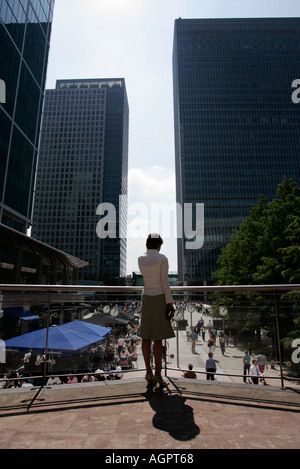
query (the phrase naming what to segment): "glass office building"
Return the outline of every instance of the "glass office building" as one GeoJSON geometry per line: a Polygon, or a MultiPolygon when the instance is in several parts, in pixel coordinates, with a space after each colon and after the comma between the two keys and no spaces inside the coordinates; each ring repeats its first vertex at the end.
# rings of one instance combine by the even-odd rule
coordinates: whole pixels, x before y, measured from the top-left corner
{"type": "Polygon", "coordinates": [[[45,81],[54,4],[54,0],[0,0],[0,94],[1,98],[0,109],[0,223],[25,233],[31,224],[35,174],[37,159],[41,116],[44,94],[45,81]]]}
{"type": "Polygon", "coordinates": [[[126,274],[126,233],[127,215],[126,211],[128,160],[128,133],[129,113],[126,89],[124,79],[90,79],[86,80],[58,80],[55,89],[46,91],[41,136],[32,235],[39,240],[69,254],[88,262],[88,266],[80,271],[79,279],[102,281],[107,284],[117,284],[126,274]],[[115,236],[99,237],[96,232],[98,223],[108,212],[96,213],[99,204],[109,204],[115,211],[115,236]],[[119,203],[122,195],[125,203],[119,203]]]}
{"type": "MultiPolygon", "coordinates": [[[[300,18],[252,18],[248,19],[179,19],[175,21],[173,60],[175,139],[177,200],[183,207],[187,203],[204,203],[204,245],[199,249],[187,249],[184,237],[178,239],[178,267],[179,279],[190,285],[211,284],[211,272],[217,269],[216,263],[220,250],[227,242],[233,230],[239,226],[261,194],[270,199],[275,196],[277,187],[286,176],[300,182],[299,152],[300,148],[300,107],[292,99],[292,82],[300,77],[300,18]]],[[[194,214],[194,226],[197,221],[194,214]]]]}

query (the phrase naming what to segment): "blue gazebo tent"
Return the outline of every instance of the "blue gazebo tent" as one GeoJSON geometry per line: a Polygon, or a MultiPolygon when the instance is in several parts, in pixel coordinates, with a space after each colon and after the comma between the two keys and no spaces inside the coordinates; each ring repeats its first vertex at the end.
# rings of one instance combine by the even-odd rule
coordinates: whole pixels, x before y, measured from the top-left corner
{"type": "MultiPolygon", "coordinates": [[[[86,348],[94,344],[102,342],[107,335],[111,333],[111,329],[104,327],[85,323],[81,321],[75,321],[59,326],[51,326],[48,330],[48,352],[59,352],[63,354],[69,354],[86,348]]],[[[23,351],[31,349],[33,351],[37,353],[44,353],[46,346],[47,328],[24,334],[19,336],[5,341],[6,351],[23,351]]]]}

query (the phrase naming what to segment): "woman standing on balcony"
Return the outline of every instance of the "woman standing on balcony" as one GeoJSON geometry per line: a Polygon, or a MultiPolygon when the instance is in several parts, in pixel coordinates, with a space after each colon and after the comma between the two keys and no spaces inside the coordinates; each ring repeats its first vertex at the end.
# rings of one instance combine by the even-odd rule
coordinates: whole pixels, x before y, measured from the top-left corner
{"type": "Polygon", "coordinates": [[[138,258],[138,263],[140,271],[144,279],[144,288],[142,296],[141,321],[139,335],[142,339],[142,350],[146,368],[146,374],[145,378],[148,385],[153,384],[158,384],[165,387],[169,384],[164,381],[161,375],[162,361],[162,340],[171,338],[175,336],[170,321],[174,314],[175,309],[173,305],[173,299],[171,293],[168,274],[168,258],[159,252],[163,243],[163,241],[159,234],[152,233],[148,235],[146,243],[147,250],[146,253],[138,258]],[[155,365],[155,372],[154,377],[150,362],[152,339],[154,342],[153,350],[155,365]],[[171,313],[168,319],[168,312],[171,313]]]}

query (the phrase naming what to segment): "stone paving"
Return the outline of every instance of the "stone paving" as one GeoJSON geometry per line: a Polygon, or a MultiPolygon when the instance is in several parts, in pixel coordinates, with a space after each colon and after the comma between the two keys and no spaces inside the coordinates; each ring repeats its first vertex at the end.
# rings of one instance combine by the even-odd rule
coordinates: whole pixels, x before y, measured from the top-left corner
{"type": "Polygon", "coordinates": [[[31,403],[35,391],[28,388],[17,390],[2,390],[0,397],[0,449],[101,449],[107,452],[114,450],[158,449],[166,451],[174,451],[206,449],[300,449],[300,401],[298,392],[267,386],[248,386],[235,384],[207,383],[203,381],[171,378],[167,389],[154,389],[147,390],[143,379],[136,378],[122,381],[55,386],[43,389],[31,403]]]}

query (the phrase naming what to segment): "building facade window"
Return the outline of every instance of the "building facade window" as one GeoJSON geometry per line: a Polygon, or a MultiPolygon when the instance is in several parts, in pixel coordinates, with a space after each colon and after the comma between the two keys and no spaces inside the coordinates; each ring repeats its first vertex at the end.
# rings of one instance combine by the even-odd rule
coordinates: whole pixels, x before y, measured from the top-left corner
{"type": "Polygon", "coordinates": [[[179,279],[190,284],[210,284],[211,272],[217,268],[216,263],[221,249],[228,240],[234,228],[238,228],[262,193],[270,199],[275,196],[278,185],[286,175],[300,183],[299,155],[300,137],[299,131],[300,117],[299,108],[291,101],[291,83],[298,75],[300,55],[300,18],[248,18],[242,19],[179,19],[175,21],[173,60],[176,171],[178,203],[205,203],[205,222],[204,245],[199,251],[185,250],[185,239],[178,239],[179,279]]]}

